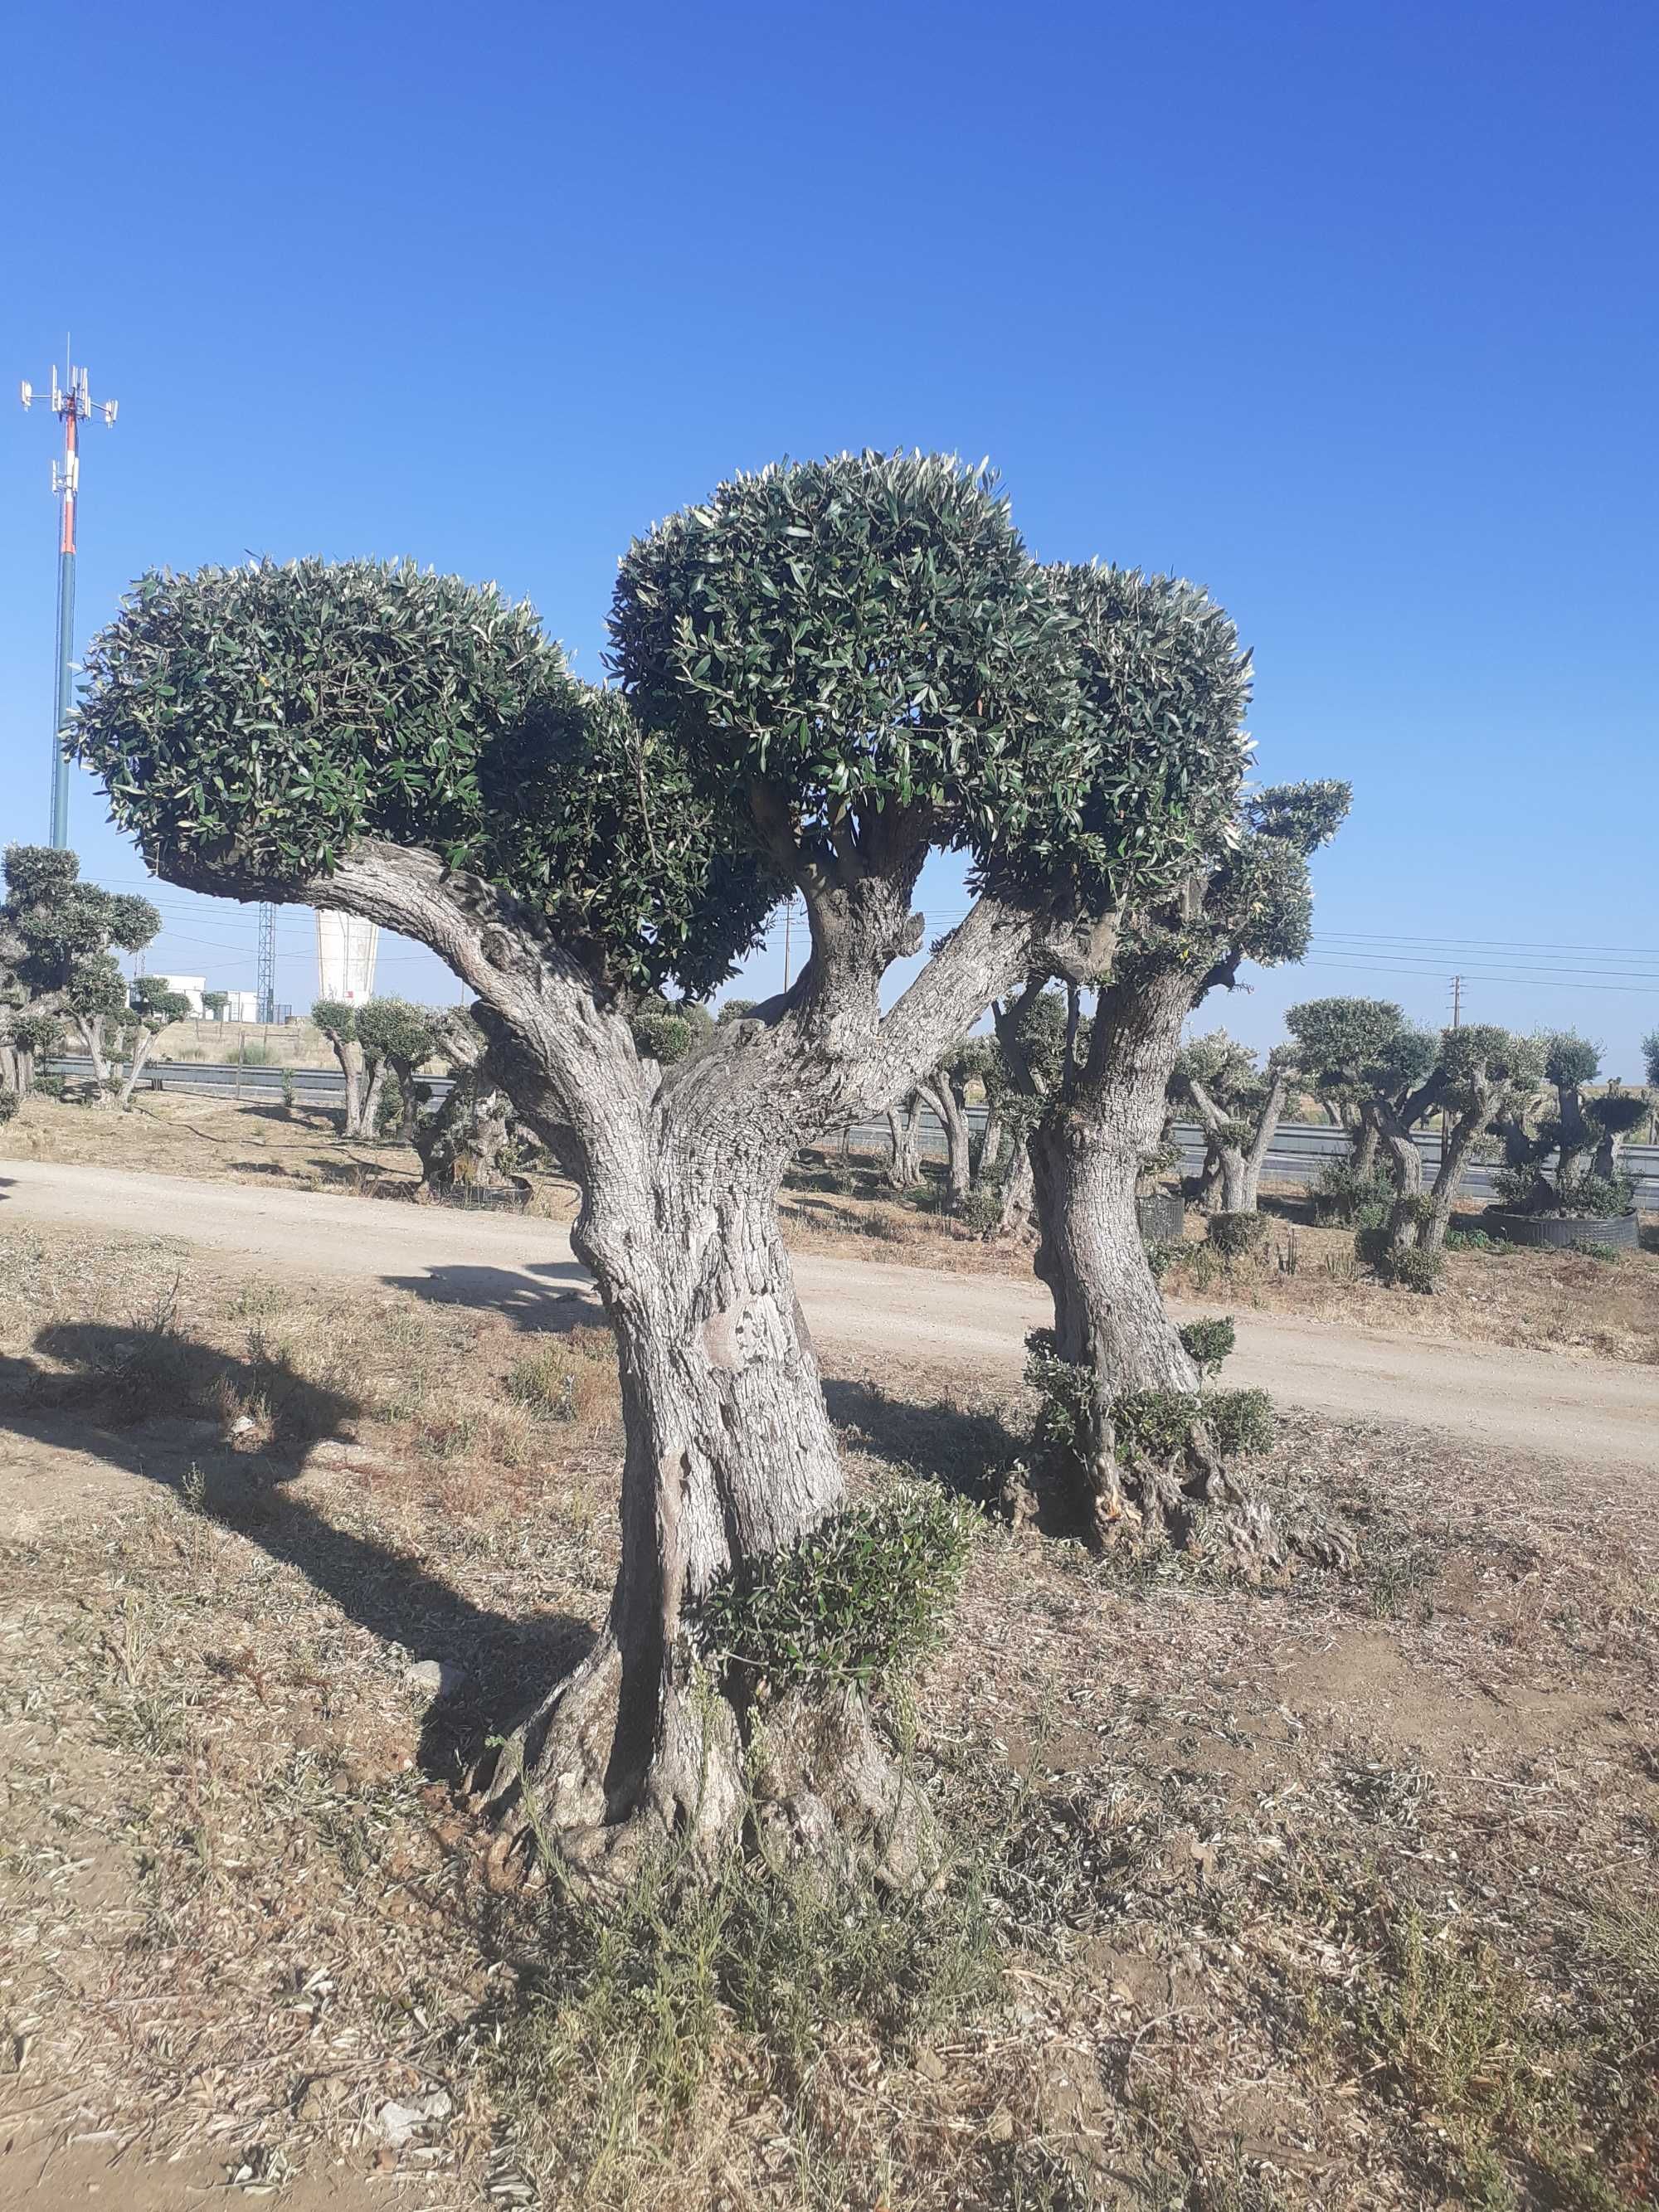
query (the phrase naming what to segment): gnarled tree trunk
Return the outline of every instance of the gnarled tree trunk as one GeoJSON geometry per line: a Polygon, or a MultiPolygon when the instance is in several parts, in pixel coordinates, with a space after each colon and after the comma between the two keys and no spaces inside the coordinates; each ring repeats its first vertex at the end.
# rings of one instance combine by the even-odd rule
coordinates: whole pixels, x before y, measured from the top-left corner
{"type": "Polygon", "coordinates": [[[902,1107],[889,1108],[887,1116],[892,1152],[883,1180],[894,1189],[907,1190],[918,1187],[924,1180],[921,1146],[921,1125],[923,1105],[920,1094],[914,1095],[902,1107]]]}
{"type": "Polygon", "coordinates": [[[1359,1108],[1358,1126],[1353,1132],[1352,1165],[1357,1176],[1368,1177],[1375,1171],[1381,1133],[1374,1113],[1369,1106],[1359,1108]]]}
{"type": "Polygon", "coordinates": [[[1000,1113],[995,1103],[988,1102],[986,1121],[972,1154],[972,1176],[975,1187],[985,1178],[996,1176],[1000,1164],[1004,1141],[1004,1127],[1000,1113]]]}
{"type": "Polygon", "coordinates": [[[384,1056],[374,1055],[370,1062],[366,1056],[365,1067],[367,1083],[363,1093],[357,1134],[372,1143],[379,1139],[380,1108],[388,1064],[384,1056]]]}
{"type": "Polygon", "coordinates": [[[344,1092],[344,1106],[341,1135],[350,1139],[362,1133],[362,1049],[355,1039],[325,1031],[341,1072],[344,1092]]]}
{"type": "Polygon", "coordinates": [[[141,1024],[134,1038],[125,1076],[119,1090],[118,1103],[124,1108],[130,1104],[138,1078],[149,1060],[160,1032],[141,1024]]]}
{"type": "Polygon", "coordinates": [[[920,1086],[921,1095],[944,1127],[947,1150],[946,1176],[944,1211],[948,1215],[957,1215],[965,1208],[972,1187],[971,1159],[968,1123],[963,1106],[948,1081],[941,1080],[920,1086]]]}
{"type": "Polygon", "coordinates": [[[92,1062],[94,1092],[91,1103],[97,1107],[108,1109],[113,1105],[109,1059],[106,1049],[105,1023],[103,1015],[85,1016],[77,1014],[70,1016],[83,1049],[92,1062]]]}
{"type": "Polygon", "coordinates": [[[1402,1249],[1415,1241],[1414,1203],[1422,1191],[1423,1155],[1412,1138],[1410,1123],[1387,1101],[1379,1101],[1372,1109],[1376,1119],[1387,1169],[1395,1193],[1389,1224],[1389,1242],[1395,1249],[1402,1249]]]}
{"type": "Polygon", "coordinates": [[[1015,1139],[1003,1185],[1000,1212],[995,1222],[984,1232],[987,1242],[1012,1242],[1030,1240],[1035,1234],[1035,1204],[1034,1174],[1030,1146],[1022,1135],[1015,1139]]]}
{"type": "Polygon", "coordinates": [[[793,1546],[842,1504],[844,1491],[836,1445],[776,1219],[775,1194],[787,1152],[740,1146],[736,1130],[685,1132],[655,1119],[603,1162],[589,1159],[573,1246],[594,1273],[617,1338],[627,1442],[623,1479],[622,1564],[605,1628],[590,1656],[518,1729],[491,1784],[510,1838],[529,1820],[523,1794],[533,1793],[535,1822],[557,1832],[566,1853],[592,1869],[627,1864],[643,1832],[668,1830],[705,1849],[731,1839],[748,1816],[804,1844],[839,1834],[895,1881],[913,1876],[924,1826],[921,1808],[855,1698],[786,1696],[760,1706],[743,1684],[711,1679],[687,1632],[689,1615],[718,1578],[793,1546]]]}
{"type": "Polygon", "coordinates": [[[1187,968],[1171,965],[1099,991],[1085,1066],[1047,1109],[1030,1139],[1041,1241],[1036,1267],[1054,1297],[1055,1349],[1091,1379],[1084,1406],[1081,1459],[1093,1527],[1103,1543],[1163,1531],[1180,1538],[1200,1505],[1225,1508],[1230,1542],[1241,1564],[1254,1573],[1284,1562],[1288,1543],[1267,1510],[1221,1460],[1202,1413],[1198,1370],[1182,1345],[1146,1258],[1134,1201],[1141,1161],[1160,1143],[1168,1086],[1199,981],[1187,968]],[[1155,1460],[1139,1449],[1121,1451],[1113,1407],[1126,1394],[1176,1394],[1194,1401],[1178,1448],[1155,1460]]]}
{"type": "Polygon", "coordinates": [[[1100,992],[1085,1073],[1048,1105],[1029,1140],[1041,1240],[1035,1266],[1053,1297],[1057,1356],[1085,1370],[1093,1383],[1082,1455],[1096,1530],[1106,1540],[1173,1514],[1180,1486],[1124,1480],[1112,1418],[1113,1402],[1128,1391],[1197,1392],[1200,1375],[1180,1340],[1146,1260],[1135,1206],[1141,1159],[1160,1140],[1166,1091],[1191,1000],[1190,979],[1180,973],[1158,977],[1137,992],[1112,988],[1100,992]]]}

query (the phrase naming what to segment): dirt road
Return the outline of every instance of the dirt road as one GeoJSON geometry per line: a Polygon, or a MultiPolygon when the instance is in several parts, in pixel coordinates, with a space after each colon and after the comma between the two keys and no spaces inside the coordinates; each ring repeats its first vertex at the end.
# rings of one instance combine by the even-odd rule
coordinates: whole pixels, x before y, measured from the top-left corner
{"type": "MultiPolygon", "coordinates": [[[[21,1160],[0,1160],[0,1224],[68,1223],[90,1229],[177,1236],[214,1255],[234,1255],[252,1270],[379,1279],[431,1297],[501,1307],[532,1322],[549,1301],[581,1295],[587,1279],[556,1223],[506,1219],[344,1198],[21,1160]]],[[[1659,1472],[1659,1373],[1651,1369],[1439,1342],[1304,1321],[1241,1314],[1229,1384],[1267,1386],[1281,1400],[1338,1416],[1411,1422],[1494,1446],[1659,1472]]],[[[1048,1316],[1036,1284],[806,1255],[797,1260],[798,1284],[817,1338],[825,1352],[976,1377],[994,1389],[1018,1380],[1025,1331],[1048,1316]]]]}

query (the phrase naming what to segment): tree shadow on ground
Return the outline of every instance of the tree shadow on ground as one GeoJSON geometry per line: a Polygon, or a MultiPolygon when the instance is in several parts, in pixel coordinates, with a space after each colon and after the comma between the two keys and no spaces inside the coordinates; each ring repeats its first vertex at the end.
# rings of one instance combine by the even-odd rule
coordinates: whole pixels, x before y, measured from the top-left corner
{"type": "Polygon", "coordinates": [[[490,1738],[503,1734],[593,1643],[593,1625],[562,1613],[522,1620],[480,1607],[431,1571],[414,1552],[337,1527],[312,1502],[292,1493],[313,1445],[337,1435],[362,1409],[360,1400],[297,1374],[284,1357],[240,1358],[169,1329],[91,1322],[49,1325],[34,1340],[43,1361],[0,1356],[0,1425],[28,1440],[98,1456],[240,1533],[276,1560],[295,1568],[362,1629],[422,1658],[446,1662],[464,1677],[453,1694],[433,1698],[423,1718],[416,1758],[422,1773],[451,1785],[461,1784],[485,1756],[490,1738]],[[260,1448],[240,1451],[229,1432],[247,1420],[260,1448]]]}
{"type": "Polygon", "coordinates": [[[1019,1462],[1030,1459],[1030,1437],[1011,1428],[998,1410],[964,1407],[943,1399],[927,1406],[892,1396],[868,1379],[827,1379],[823,1385],[826,1406],[844,1443],[883,1461],[896,1470],[933,1482],[997,1518],[1005,1511],[1006,1485],[1011,1474],[1035,1508],[1035,1527],[1044,1537],[1075,1539],[1085,1533],[1077,1497],[1019,1462]]]}
{"type": "Polygon", "coordinates": [[[989,1507],[1000,1498],[1005,1480],[1026,1445],[994,1410],[969,1408],[943,1399],[927,1406],[892,1396],[867,1379],[826,1379],[823,1385],[826,1407],[844,1442],[899,1470],[923,1477],[975,1504],[989,1507]]]}
{"type": "Polygon", "coordinates": [[[530,1262],[517,1269],[457,1263],[431,1267],[420,1275],[384,1276],[386,1284],[435,1303],[460,1304],[497,1311],[526,1333],[566,1334],[577,1328],[608,1325],[587,1269],[573,1261],[530,1262]]]}

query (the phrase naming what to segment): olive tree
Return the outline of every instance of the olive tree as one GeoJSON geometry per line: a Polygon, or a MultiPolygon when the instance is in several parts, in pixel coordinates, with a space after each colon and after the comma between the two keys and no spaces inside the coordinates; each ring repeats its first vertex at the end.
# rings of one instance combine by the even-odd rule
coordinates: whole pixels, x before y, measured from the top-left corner
{"type": "Polygon", "coordinates": [[[1270,1053],[1264,1066],[1249,1048],[1219,1030],[1186,1042],[1177,1060],[1170,1087],[1174,1104],[1191,1106],[1206,1138],[1205,1193],[1208,1211],[1255,1214],[1263,1167],[1283,1115],[1285,1096],[1297,1066],[1294,1049],[1281,1047],[1270,1053]]]}
{"type": "Polygon", "coordinates": [[[310,1018],[331,1048],[342,1075],[344,1101],[341,1134],[349,1139],[361,1135],[363,1126],[363,1089],[364,1056],[357,1034],[356,1007],[344,1001],[323,999],[314,1002],[310,1018]]]}
{"type": "MultiPolygon", "coordinates": [[[[1085,695],[1127,744],[1156,751],[1179,728],[1194,763],[1179,799],[1200,843],[1165,895],[1133,900],[1111,951],[1089,975],[1071,977],[1058,1062],[1029,1138],[1040,1238],[1036,1268],[1054,1297],[1054,1326],[1036,1370],[1051,1405],[1065,1401],[1066,1459],[1083,1485],[1096,1532],[1103,1541],[1164,1528],[1179,1533],[1196,1501],[1235,1506],[1236,1542],[1248,1554],[1277,1544],[1224,1461],[1198,1393],[1200,1373],[1165,1309],[1138,1231],[1137,1187],[1164,1140],[1167,1095],[1188,1014],[1212,988],[1232,986],[1246,957],[1268,963],[1302,957],[1311,926],[1307,858],[1334,833],[1348,808],[1347,787],[1324,781],[1240,797],[1249,744],[1241,728],[1249,687],[1249,665],[1230,618],[1205,592],[1181,580],[1094,568],[1055,571],[1056,588],[1082,625],[1085,695]],[[1179,1402],[1152,1436],[1127,1416],[1148,1398],[1179,1402]],[[1079,983],[1095,986],[1092,1019],[1083,1019],[1079,983]]],[[[1020,1025],[1054,973],[1034,963],[1022,994],[1004,1006],[997,1027],[1011,1066],[1020,1066],[1020,1025]]],[[[1115,786],[1103,777],[1097,804],[1109,810],[1115,786]]]]}
{"type": "Polygon", "coordinates": [[[946,1146],[946,1169],[942,1211],[948,1216],[958,1217],[966,1210],[983,1164],[984,1145],[976,1154],[971,1137],[968,1112],[971,1087],[984,1082],[990,1066],[991,1048],[984,1038],[958,1040],[913,1096],[932,1111],[944,1130],[946,1146]]]}
{"type": "Polygon", "coordinates": [[[388,1073],[397,1088],[397,1135],[404,1143],[412,1143],[419,1109],[415,1082],[417,1070],[437,1052],[441,1018],[435,1010],[421,1007],[395,995],[371,998],[356,1010],[356,1038],[362,1055],[368,1085],[362,1106],[363,1133],[371,1138],[380,1134],[382,1086],[388,1073]]]}
{"type": "Polygon", "coordinates": [[[1422,1158],[1412,1134],[1435,1109],[1428,1082],[1441,1046],[1435,1032],[1407,1023],[1401,1007],[1394,1002],[1339,996],[1302,1003],[1289,1009],[1285,1019],[1297,1048],[1302,1066],[1321,1097],[1340,1102],[1358,1118],[1358,1135],[1354,1164],[1356,1175],[1369,1175],[1379,1148],[1394,1191],[1397,1197],[1413,1199],[1422,1193],[1422,1158]]]}
{"type": "Polygon", "coordinates": [[[13,845],[4,854],[5,901],[0,908],[1,1010],[9,1003],[13,1015],[0,1011],[0,1022],[27,1016],[67,1026],[92,1061],[94,1103],[112,1103],[110,1040],[128,1014],[128,989],[114,955],[144,950],[160,931],[160,915],[154,905],[140,896],[109,892],[81,879],[76,855],[59,849],[13,845]]]}
{"type": "Polygon", "coordinates": [[[160,1036],[170,1024],[186,1018],[191,1007],[187,997],[172,989],[163,979],[142,975],[133,982],[121,1031],[121,1049],[126,1065],[118,1095],[122,1107],[129,1106],[139,1077],[149,1062],[160,1036]]]}
{"type": "Polygon", "coordinates": [[[1413,1127],[1437,1110],[1445,1116],[1438,1167],[1430,1190],[1406,1189],[1398,1181],[1387,1221],[1360,1232],[1359,1247],[1386,1280],[1425,1292],[1432,1291],[1440,1273],[1443,1243],[1469,1158],[1480,1138],[1527,1109],[1544,1069],[1541,1042],[1489,1024],[1469,1024],[1442,1032],[1433,1067],[1400,1112],[1402,1122],[1413,1127]]]}
{"type": "Polygon", "coordinates": [[[696,1623],[715,1588],[746,1587],[842,1506],[842,1474],[778,1225],[775,1194],[788,1160],[823,1129],[904,1098],[996,995],[1035,964],[1098,957],[1100,890],[1178,874],[1191,836],[1179,804],[1193,748],[1173,726],[1139,752],[1090,714],[1078,687],[1074,629],[985,477],[948,459],[863,455],[745,475],[654,528],[623,556],[610,617],[617,690],[577,684],[527,608],[415,568],[313,562],[146,577],[93,650],[76,742],[161,875],[193,887],[350,910],[430,945],[471,990],[518,1110],[580,1187],[573,1246],[593,1273],[617,1338],[625,1431],[620,1572],[605,1633],[518,1730],[496,1772],[498,1810],[521,1820],[526,1787],[573,1857],[598,1861],[664,1823],[701,1845],[731,1833],[757,1790],[763,1820],[805,1841],[844,1831],[900,1870],[915,1833],[908,1799],[854,1684],[757,1701],[753,1675],[696,1663],[696,1623]],[[629,1013],[653,990],[709,996],[790,892],[805,900],[811,952],[788,991],[711,1029],[672,1066],[639,1053],[629,1013]],[[882,979],[923,937],[911,900],[924,860],[939,847],[965,854],[979,889],[969,915],[885,1010],[882,979]],[[1117,758],[1114,805],[1084,806],[1117,758]]]}
{"type": "Polygon", "coordinates": [[[1511,1102],[1498,1119],[1506,1155],[1499,1182],[1499,1197],[1516,1211],[1589,1218],[1606,1218],[1628,1211],[1633,1186],[1620,1168],[1624,1143],[1646,1117],[1649,1104],[1644,1094],[1611,1086],[1596,1095],[1586,1095],[1585,1087],[1600,1075],[1600,1050],[1595,1043],[1572,1032],[1560,1032],[1541,1039],[1542,1077],[1553,1096],[1553,1112],[1528,1115],[1529,1097],[1511,1102]]]}

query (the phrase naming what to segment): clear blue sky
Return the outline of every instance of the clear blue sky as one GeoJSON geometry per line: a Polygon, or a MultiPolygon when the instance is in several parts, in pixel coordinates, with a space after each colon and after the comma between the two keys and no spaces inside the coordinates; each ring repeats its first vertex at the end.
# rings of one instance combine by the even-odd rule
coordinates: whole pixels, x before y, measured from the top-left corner
{"type": "MultiPolygon", "coordinates": [[[[1455,969],[1472,1016],[1586,1027],[1626,1077],[1659,1009],[1654,546],[1659,15],[1632,4],[1048,5],[634,5],[119,7],[94,4],[10,11],[0,51],[7,210],[0,262],[7,374],[41,381],[66,329],[121,421],[86,431],[79,607],[83,639],[142,568],[296,553],[408,555],[529,595],[594,677],[614,561],[634,532],[741,466],[847,447],[921,445],[994,459],[1036,552],[1167,566],[1202,580],[1230,606],[1257,656],[1255,729],[1263,777],[1350,776],[1353,822],[1322,863],[1316,960],[1204,1015],[1266,1043],[1290,999],[1345,988],[1397,997],[1423,1019],[1443,1019],[1455,969]]],[[[10,402],[0,424],[0,837],[44,835],[52,684],[53,425],[10,402]]],[[[252,914],[164,889],[169,927],[150,964],[252,983],[252,914]]],[[[78,774],[70,826],[89,875],[132,879],[139,866],[78,774]]],[[[281,915],[279,996],[313,996],[308,916],[281,915]]],[[[453,988],[429,956],[387,945],[381,987],[436,999],[453,988]]],[[[943,866],[924,886],[939,920],[963,902],[943,866]]]]}

